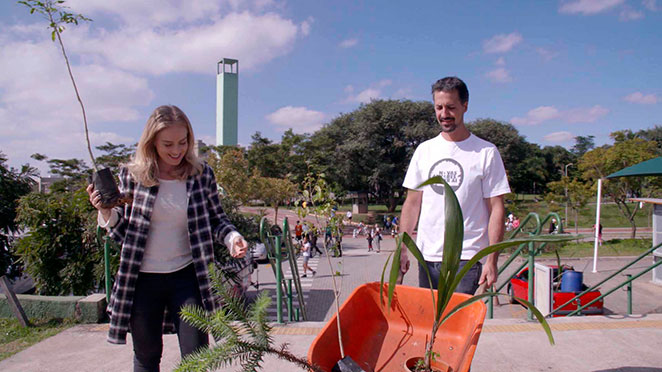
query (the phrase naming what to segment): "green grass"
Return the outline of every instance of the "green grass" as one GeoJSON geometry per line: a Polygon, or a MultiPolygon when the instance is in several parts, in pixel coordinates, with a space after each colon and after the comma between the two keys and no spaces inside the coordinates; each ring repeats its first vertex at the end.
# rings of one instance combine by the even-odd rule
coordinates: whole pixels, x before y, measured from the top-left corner
{"type": "MultiPolygon", "coordinates": [[[[565,217],[565,206],[556,204],[550,205],[544,201],[536,201],[530,198],[522,198],[518,196],[519,203],[516,209],[510,205],[506,205],[507,210],[515,210],[515,214],[522,219],[530,212],[538,213],[542,219],[550,212],[557,212],[562,218],[565,217]]],[[[631,227],[630,223],[621,213],[616,204],[603,204],[601,206],[601,223],[605,228],[616,227],[631,227]]],[[[596,204],[590,204],[581,210],[578,216],[578,226],[581,228],[591,228],[595,223],[596,204]]],[[[650,227],[651,221],[652,206],[644,203],[644,207],[635,214],[635,223],[637,227],[650,227]]],[[[573,210],[569,207],[566,229],[570,229],[574,228],[575,216],[573,210]]],[[[631,208],[635,206],[635,203],[630,203],[631,208]]]]}
{"type": "Polygon", "coordinates": [[[22,327],[16,318],[0,318],[0,360],[3,360],[25,349],[74,325],[72,321],[57,319],[44,320],[36,319],[31,319],[32,326],[28,327],[22,327]]]}
{"type": "MultiPolygon", "coordinates": [[[[652,239],[613,239],[604,242],[599,249],[599,254],[601,257],[610,256],[637,256],[643,253],[652,247],[652,239]]],[[[592,257],[594,253],[594,243],[591,241],[587,242],[576,242],[560,244],[557,248],[551,247],[541,254],[542,257],[555,257],[554,250],[556,249],[562,258],[592,257]]]]}

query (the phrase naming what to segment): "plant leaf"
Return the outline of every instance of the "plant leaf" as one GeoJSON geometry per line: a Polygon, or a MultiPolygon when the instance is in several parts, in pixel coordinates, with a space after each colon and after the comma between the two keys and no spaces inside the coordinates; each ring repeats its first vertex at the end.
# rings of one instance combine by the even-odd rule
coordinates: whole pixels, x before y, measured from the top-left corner
{"type": "MultiPolygon", "coordinates": [[[[379,293],[380,303],[384,304],[383,303],[383,296],[384,278],[386,270],[386,269],[393,254],[393,252],[387,256],[387,259],[383,267],[380,280],[380,284],[379,293]]],[[[390,307],[390,301],[389,303],[389,309],[390,307]]]]}
{"type": "MultiPolygon", "coordinates": [[[[543,328],[551,345],[555,344],[551,329],[547,321],[537,308],[530,302],[517,297],[512,297],[517,301],[532,311],[543,328]]],[[[499,295],[508,296],[508,294],[493,292],[488,292],[483,294],[474,296],[460,303],[446,314],[440,322],[442,324],[453,315],[462,309],[486,297],[493,297],[499,295]]]]}
{"type": "MultiPolygon", "coordinates": [[[[432,284],[432,282],[429,270],[425,262],[425,260],[417,246],[413,240],[408,233],[404,232],[397,237],[401,237],[402,241],[407,248],[412,254],[420,265],[425,271],[428,278],[428,282],[432,284]]],[[[433,308],[435,305],[434,292],[430,284],[430,290],[432,298],[433,308]]]]}
{"type": "Polygon", "coordinates": [[[483,249],[475,254],[473,258],[469,260],[455,278],[454,283],[450,286],[453,290],[458,286],[461,280],[471,267],[484,257],[492,253],[514,246],[524,243],[537,242],[546,242],[550,243],[574,240],[581,237],[581,235],[539,235],[513,239],[495,244],[483,249]]]}
{"type": "Polygon", "coordinates": [[[393,259],[391,268],[389,276],[388,295],[388,307],[390,308],[397,279],[400,273],[401,251],[401,238],[398,236],[396,239],[396,249],[393,255],[393,259]]]}

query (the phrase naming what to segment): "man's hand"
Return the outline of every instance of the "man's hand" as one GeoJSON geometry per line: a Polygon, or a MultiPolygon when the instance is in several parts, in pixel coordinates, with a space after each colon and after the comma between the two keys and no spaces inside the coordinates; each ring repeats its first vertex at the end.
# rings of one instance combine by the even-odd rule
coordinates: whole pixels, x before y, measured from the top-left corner
{"type": "Polygon", "coordinates": [[[230,251],[231,256],[235,258],[242,258],[246,255],[248,248],[248,244],[244,239],[242,236],[238,236],[233,239],[231,246],[230,251]]]}
{"type": "Polygon", "coordinates": [[[483,266],[482,272],[479,281],[479,285],[485,282],[488,288],[497,283],[498,275],[498,270],[496,261],[493,262],[492,260],[488,259],[486,263],[483,266]]]}
{"type": "Polygon", "coordinates": [[[401,254],[400,261],[400,273],[398,277],[397,284],[402,284],[402,281],[405,274],[406,274],[410,267],[410,263],[406,249],[407,248],[404,248],[401,254]]]}

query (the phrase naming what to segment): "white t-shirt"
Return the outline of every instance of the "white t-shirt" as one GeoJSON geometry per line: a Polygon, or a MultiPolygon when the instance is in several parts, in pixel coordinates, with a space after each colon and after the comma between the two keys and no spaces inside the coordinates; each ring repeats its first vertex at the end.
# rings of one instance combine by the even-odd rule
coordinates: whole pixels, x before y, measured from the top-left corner
{"type": "MultiPolygon", "coordinates": [[[[441,175],[456,193],[464,217],[464,238],[461,259],[466,260],[471,258],[480,250],[489,245],[488,231],[489,213],[485,199],[509,193],[510,189],[502,160],[496,146],[472,134],[465,140],[458,142],[448,141],[441,135],[421,143],[415,151],[403,183],[404,188],[415,189],[421,183],[434,176],[441,175]]],[[[421,188],[423,193],[418,227],[417,244],[426,261],[438,262],[442,260],[445,228],[444,222],[445,218],[443,185],[432,185],[421,188]]]]}
{"type": "Polygon", "coordinates": [[[177,271],[192,262],[192,254],[188,234],[188,219],[187,215],[188,201],[186,186],[186,181],[178,180],[160,180],[158,193],[155,200],[145,249],[140,271],[152,273],[167,273],[177,271]]]}

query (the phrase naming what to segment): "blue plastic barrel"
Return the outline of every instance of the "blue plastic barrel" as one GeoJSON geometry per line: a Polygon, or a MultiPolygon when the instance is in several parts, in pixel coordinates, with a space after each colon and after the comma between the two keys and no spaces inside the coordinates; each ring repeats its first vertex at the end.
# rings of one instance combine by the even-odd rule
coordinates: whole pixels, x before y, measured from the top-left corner
{"type": "Polygon", "coordinates": [[[583,278],[583,274],[584,273],[570,270],[568,270],[563,272],[561,283],[561,292],[580,292],[582,287],[583,278]]]}

